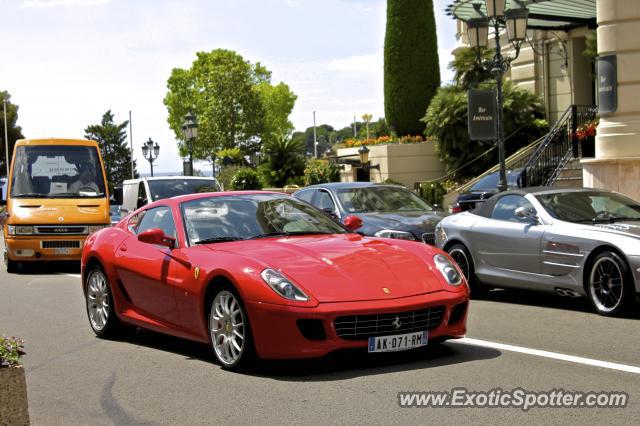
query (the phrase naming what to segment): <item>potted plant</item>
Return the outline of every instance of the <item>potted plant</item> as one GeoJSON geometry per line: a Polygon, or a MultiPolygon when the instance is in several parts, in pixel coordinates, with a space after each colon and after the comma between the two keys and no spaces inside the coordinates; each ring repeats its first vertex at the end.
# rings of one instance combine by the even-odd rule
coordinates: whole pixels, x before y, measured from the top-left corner
{"type": "Polygon", "coordinates": [[[596,131],[598,124],[599,120],[597,118],[580,126],[579,126],[574,135],[574,136],[580,144],[581,156],[589,158],[591,157],[595,157],[595,141],[596,131]]]}
{"type": "Polygon", "coordinates": [[[29,424],[28,406],[26,382],[24,370],[21,364],[21,357],[25,354],[23,341],[14,337],[8,338],[0,335],[0,424],[22,425],[29,424]]]}

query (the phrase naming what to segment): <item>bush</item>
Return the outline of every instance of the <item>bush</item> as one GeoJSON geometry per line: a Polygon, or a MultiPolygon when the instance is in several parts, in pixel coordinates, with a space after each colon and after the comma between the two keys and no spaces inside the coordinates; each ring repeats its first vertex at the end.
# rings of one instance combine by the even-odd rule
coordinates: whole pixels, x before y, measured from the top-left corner
{"type": "Polygon", "coordinates": [[[14,337],[8,338],[0,335],[0,368],[4,368],[15,367],[21,365],[20,361],[22,356],[26,354],[24,351],[24,342],[21,340],[14,337]]]}
{"type": "Polygon", "coordinates": [[[223,167],[221,171],[215,177],[222,186],[224,190],[229,190],[231,187],[231,181],[236,172],[242,167],[229,165],[223,167]]]}
{"type": "Polygon", "coordinates": [[[239,168],[233,176],[230,183],[230,188],[234,190],[257,190],[262,189],[262,184],[259,173],[255,169],[249,168],[239,168]]]}
{"type": "Polygon", "coordinates": [[[307,165],[304,171],[304,182],[306,186],[324,183],[336,182],[340,181],[340,169],[337,165],[328,163],[329,162],[318,160],[310,160],[307,165]]]}
{"type": "Polygon", "coordinates": [[[437,205],[441,207],[443,206],[444,195],[459,185],[455,182],[450,180],[444,181],[436,181],[421,183],[418,189],[418,194],[431,205],[437,205]]]}

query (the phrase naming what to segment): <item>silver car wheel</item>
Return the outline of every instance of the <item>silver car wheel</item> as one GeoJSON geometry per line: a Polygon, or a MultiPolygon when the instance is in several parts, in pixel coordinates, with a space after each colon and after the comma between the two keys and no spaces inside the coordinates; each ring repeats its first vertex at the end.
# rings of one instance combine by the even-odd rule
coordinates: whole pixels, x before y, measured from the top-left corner
{"type": "Polygon", "coordinates": [[[100,332],[104,330],[108,323],[110,312],[110,299],[107,279],[104,273],[99,270],[93,270],[88,279],[86,300],[88,313],[91,326],[95,331],[100,332]]]}
{"type": "Polygon", "coordinates": [[[224,290],[217,294],[212,304],[209,321],[210,332],[211,338],[215,353],[220,362],[227,366],[231,366],[238,363],[243,354],[245,346],[245,318],[243,310],[234,294],[228,291],[224,290]]]}
{"type": "Polygon", "coordinates": [[[618,308],[623,299],[624,287],[624,279],[623,273],[619,264],[614,257],[606,256],[598,259],[594,264],[591,270],[589,285],[589,290],[593,301],[597,308],[603,312],[608,313],[613,311],[618,308]]]}
{"type": "Polygon", "coordinates": [[[469,281],[470,269],[469,259],[467,258],[467,254],[461,248],[455,248],[451,250],[450,249],[449,254],[453,260],[457,263],[463,274],[466,280],[469,281]]]}

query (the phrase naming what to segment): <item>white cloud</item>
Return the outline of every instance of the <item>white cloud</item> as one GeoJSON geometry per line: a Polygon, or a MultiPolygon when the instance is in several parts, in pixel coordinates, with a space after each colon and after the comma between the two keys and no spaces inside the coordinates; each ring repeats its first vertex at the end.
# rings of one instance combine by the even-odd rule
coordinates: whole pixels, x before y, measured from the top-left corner
{"type": "Polygon", "coordinates": [[[377,54],[369,54],[357,55],[346,58],[332,60],[328,63],[327,68],[332,71],[336,71],[349,73],[362,72],[367,72],[373,70],[378,70],[382,69],[383,63],[383,55],[379,53],[377,54]]]}
{"type": "Polygon", "coordinates": [[[24,0],[20,5],[21,8],[44,8],[61,6],[65,7],[78,6],[95,6],[107,4],[111,0],[24,0]]]}
{"type": "Polygon", "coordinates": [[[285,0],[285,4],[289,6],[300,6],[300,0],[285,0]]]}

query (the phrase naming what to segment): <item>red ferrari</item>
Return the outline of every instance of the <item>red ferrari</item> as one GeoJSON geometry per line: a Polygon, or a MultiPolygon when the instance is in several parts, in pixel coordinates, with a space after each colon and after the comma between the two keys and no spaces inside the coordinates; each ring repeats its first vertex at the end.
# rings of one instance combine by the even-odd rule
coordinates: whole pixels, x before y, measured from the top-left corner
{"type": "MultiPolygon", "coordinates": [[[[431,246],[395,239],[364,237],[338,224],[314,207],[283,194],[264,192],[227,192],[188,195],[154,202],[129,215],[114,227],[98,231],[87,238],[82,255],[82,282],[89,322],[94,332],[101,337],[112,335],[122,326],[137,326],[209,344],[221,365],[226,368],[238,368],[258,358],[297,358],[318,357],[342,348],[368,348],[368,352],[386,352],[416,348],[465,335],[469,290],[461,272],[447,254],[431,246]]],[[[352,228],[358,226],[357,217],[347,221],[352,228]]]]}

